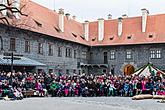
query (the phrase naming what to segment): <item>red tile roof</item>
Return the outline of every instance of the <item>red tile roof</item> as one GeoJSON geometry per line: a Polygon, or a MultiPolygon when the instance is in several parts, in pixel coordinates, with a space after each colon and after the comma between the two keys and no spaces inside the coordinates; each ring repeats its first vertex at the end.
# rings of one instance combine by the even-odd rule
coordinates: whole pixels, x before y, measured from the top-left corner
{"type": "MultiPolygon", "coordinates": [[[[28,17],[23,16],[22,15],[21,20],[13,22],[14,25],[15,23],[18,27],[41,33],[62,39],[71,41],[86,45],[96,46],[113,45],[143,44],[152,43],[165,43],[165,30],[164,32],[165,26],[165,14],[153,15],[149,15],[147,21],[147,28],[145,33],[142,33],[141,24],[142,24],[141,17],[135,17],[123,18],[123,31],[122,36],[118,37],[117,33],[118,27],[118,21],[117,19],[111,20],[105,20],[104,23],[104,37],[103,41],[98,41],[98,23],[97,21],[89,23],[89,41],[82,39],[83,34],[84,36],[83,24],[72,19],[68,21],[66,17],[64,19],[64,23],[65,27],[64,28],[64,32],[57,32],[58,26],[58,13],[54,11],[37,4],[31,1],[27,0],[26,5],[23,9],[22,12],[28,14],[28,17]],[[149,35],[153,35],[151,36],[149,38],[149,35]]],[[[22,5],[24,4],[23,2],[22,5]]]]}
{"type": "Polygon", "coordinates": [[[15,23],[17,26],[18,27],[25,29],[28,29],[32,31],[48,35],[62,39],[71,41],[79,43],[86,45],[88,45],[88,42],[82,38],[84,32],[83,31],[83,24],[76,21],[72,19],[71,20],[67,20],[66,15],[64,18],[64,32],[57,32],[58,28],[59,29],[58,25],[58,21],[59,17],[58,18],[58,13],[54,11],[40,5],[32,1],[28,1],[30,2],[26,2],[26,7],[23,8],[22,12],[28,15],[28,17],[24,16],[21,17],[21,20],[15,23]],[[77,37],[73,36],[76,35],[77,37]],[[40,26],[37,25],[41,24],[40,25],[40,26]],[[18,25],[19,24],[21,25],[18,25]],[[24,24],[26,25],[23,25],[24,24]]]}
{"type": "MultiPolygon", "coordinates": [[[[105,20],[104,25],[104,40],[100,42],[96,41],[98,40],[92,41],[91,40],[91,45],[95,46],[102,45],[121,45],[134,44],[138,44],[155,43],[165,43],[165,30],[164,32],[165,26],[165,14],[162,14],[158,15],[154,15],[148,16],[147,23],[147,28],[145,33],[142,32],[142,29],[141,22],[142,24],[141,17],[135,17],[127,18],[123,18],[123,31],[122,36],[119,37],[117,34],[118,26],[118,21],[117,19],[113,20],[105,20]],[[126,38],[128,37],[131,36],[131,38],[130,39],[126,38]],[[152,35],[152,37],[149,37],[149,35],[152,35]]],[[[90,31],[91,39],[97,37],[98,35],[97,29],[95,28],[99,27],[97,25],[97,21],[95,22],[90,23],[90,31]],[[94,29],[95,31],[93,31],[94,29]]]]}

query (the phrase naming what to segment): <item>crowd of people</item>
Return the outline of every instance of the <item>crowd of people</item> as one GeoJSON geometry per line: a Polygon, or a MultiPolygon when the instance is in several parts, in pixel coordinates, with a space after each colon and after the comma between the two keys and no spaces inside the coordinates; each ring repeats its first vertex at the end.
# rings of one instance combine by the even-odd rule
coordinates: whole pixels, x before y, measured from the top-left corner
{"type": "Polygon", "coordinates": [[[47,74],[43,72],[33,74],[24,72],[24,73],[19,72],[15,73],[15,72],[11,73],[1,72],[0,75],[0,97],[7,97],[14,99],[12,100],[21,99],[26,96],[24,96],[24,92],[27,91],[33,90],[35,91],[35,95],[45,97],[45,96],[60,97],[71,97],[78,96],[89,97],[110,96],[132,96],[140,94],[153,94],[165,95],[165,79],[161,77],[160,78],[160,73],[155,76],[140,77],[138,76],[121,76],[123,75],[114,76],[110,74],[109,75],[105,74],[99,75],[89,74],[91,75],[83,74],[76,74],[70,75],[64,74],[60,76],[57,76],[57,75],[53,73],[47,74]]]}

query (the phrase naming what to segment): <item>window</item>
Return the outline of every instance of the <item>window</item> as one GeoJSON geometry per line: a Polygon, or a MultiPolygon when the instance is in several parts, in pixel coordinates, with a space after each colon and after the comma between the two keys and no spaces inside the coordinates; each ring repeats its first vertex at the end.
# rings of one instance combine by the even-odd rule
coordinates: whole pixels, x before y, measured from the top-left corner
{"type": "Polygon", "coordinates": [[[70,49],[66,48],[66,55],[65,53],[66,57],[69,57],[69,50],[70,49]]]}
{"type": "Polygon", "coordinates": [[[82,51],[82,58],[85,59],[87,58],[87,54],[86,51],[82,51]]]}
{"type": "Polygon", "coordinates": [[[74,50],[74,58],[77,58],[77,52],[78,51],[74,50]]]}
{"type": "Polygon", "coordinates": [[[30,53],[30,42],[31,41],[27,40],[25,42],[25,52],[30,53]]]}
{"type": "Polygon", "coordinates": [[[114,36],[112,36],[108,39],[113,40],[114,38],[114,36]]]}
{"type": "Polygon", "coordinates": [[[108,62],[107,52],[105,52],[103,53],[104,57],[104,64],[107,64],[108,62]]]}
{"type": "Polygon", "coordinates": [[[66,57],[67,57],[71,58],[72,56],[72,52],[71,48],[66,48],[66,57]]]}
{"type": "Polygon", "coordinates": [[[72,55],[72,49],[69,49],[69,56],[71,59],[72,55]]]}
{"type": "Polygon", "coordinates": [[[132,59],[132,51],[131,50],[127,50],[126,53],[126,59],[132,59]]]}
{"type": "Polygon", "coordinates": [[[161,58],[161,50],[157,49],[158,50],[151,50],[150,53],[150,58],[154,59],[155,58],[157,59],[161,58]]]}
{"type": "Polygon", "coordinates": [[[77,37],[77,35],[73,33],[71,34],[75,37],[77,37]]]}
{"type": "Polygon", "coordinates": [[[42,43],[38,43],[38,52],[39,54],[43,54],[43,44],[42,43]]]}
{"type": "Polygon", "coordinates": [[[97,38],[92,38],[92,41],[95,41],[96,39],[97,38]]]}
{"type": "Polygon", "coordinates": [[[58,47],[58,57],[62,57],[62,47],[58,47]]]}
{"type": "Polygon", "coordinates": [[[39,22],[35,20],[34,20],[38,27],[42,27],[42,24],[39,22]]]}
{"type": "Polygon", "coordinates": [[[153,35],[151,34],[150,33],[149,38],[153,38],[153,35]]]}
{"type": "Polygon", "coordinates": [[[16,42],[15,38],[10,38],[10,49],[11,51],[15,51],[16,49],[16,42]]]}
{"type": "Polygon", "coordinates": [[[126,37],[128,38],[126,39],[131,39],[132,37],[132,35],[130,35],[126,37]]]}
{"type": "Polygon", "coordinates": [[[150,51],[150,56],[151,58],[155,58],[155,51],[153,50],[150,51]]]}
{"type": "Polygon", "coordinates": [[[161,58],[161,51],[160,50],[156,50],[156,58],[161,58]]]}
{"type": "Polygon", "coordinates": [[[110,58],[111,60],[115,59],[115,51],[111,51],[110,54],[110,58]]]}
{"type": "Polygon", "coordinates": [[[48,52],[48,55],[51,56],[53,55],[53,45],[52,44],[48,44],[48,50],[49,48],[48,52]]]}
{"type": "Polygon", "coordinates": [[[61,31],[58,27],[54,27],[54,28],[59,34],[61,31]]]}
{"type": "Polygon", "coordinates": [[[82,35],[79,36],[84,40],[86,38],[82,35]]]}
{"type": "Polygon", "coordinates": [[[93,59],[94,55],[93,57],[93,52],[90,52],[90,60],[92,63],[93,59]]]}

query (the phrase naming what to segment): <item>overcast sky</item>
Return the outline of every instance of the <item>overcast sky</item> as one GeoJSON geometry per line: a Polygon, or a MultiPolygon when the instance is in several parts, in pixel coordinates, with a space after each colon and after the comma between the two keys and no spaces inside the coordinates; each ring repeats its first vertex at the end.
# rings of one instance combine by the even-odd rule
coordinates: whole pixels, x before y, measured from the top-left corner
{"type": "Polygon", "coordinates": [[[112,18],[117,18],[124,14],[126,14],[129,16],[137,16],[141,15],[141,9],[144,8],[148,9],[150,13],[150,14],[154,14],[165,13],[165,0],[32,0],[48,8],[58,10],[59,8],[63,8],[65,11],[65,13],[69,13],[72,15],[76,15],[79,20],[83,21],[87,20],[91,21],[96,20],[99,18],[103,18],[107,19],[107,15],[110,14],[114,17],[112,18]]]}

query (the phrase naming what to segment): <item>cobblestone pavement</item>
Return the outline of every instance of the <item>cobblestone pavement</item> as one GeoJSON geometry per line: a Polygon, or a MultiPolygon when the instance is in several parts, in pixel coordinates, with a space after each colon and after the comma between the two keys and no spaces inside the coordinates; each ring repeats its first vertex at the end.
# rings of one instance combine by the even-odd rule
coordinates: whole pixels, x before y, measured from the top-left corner
{"type": "Polygon", "coordinates": [[[0,110],[165,110],[165,103],[158,103],[157,100],[152,100],[148,99],[146,100],[142,100],[134,101],[130,99],[132,98],[120,97],[93,97],[89,98],[79,97],[75,97],[67,98],[69,97],[58,98],[54,98],[48,97],[50,98],[30,98],[24,99],[20,101],[0,101],[0,110]]]}

